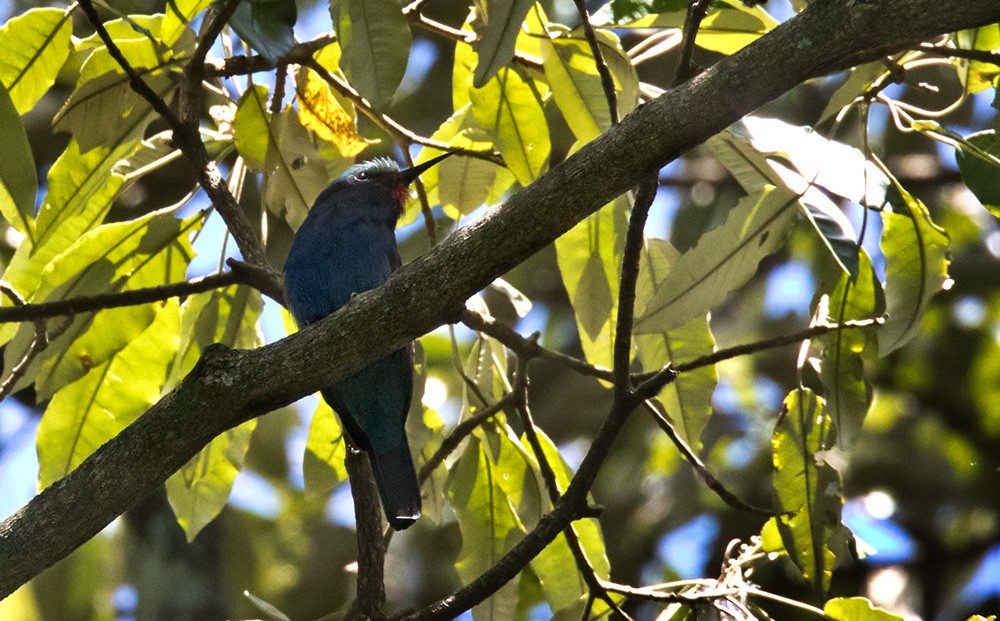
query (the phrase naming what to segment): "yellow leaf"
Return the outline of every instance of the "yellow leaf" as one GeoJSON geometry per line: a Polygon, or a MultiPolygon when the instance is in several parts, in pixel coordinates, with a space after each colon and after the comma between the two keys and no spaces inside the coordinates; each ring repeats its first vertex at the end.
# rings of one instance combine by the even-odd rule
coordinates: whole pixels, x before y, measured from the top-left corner
{"type": "Polygon", "coordinates": [[[334,144],[345,158],[358,155],[370,144],[374,144],[380,141],[365,139],[357,133],[353,117],[342,105],[326,83],[317,73],[310,69],[299,71],[296,88],[299,105],[299,120],[303,126],[310,129],[323,139],[334,144]]]}

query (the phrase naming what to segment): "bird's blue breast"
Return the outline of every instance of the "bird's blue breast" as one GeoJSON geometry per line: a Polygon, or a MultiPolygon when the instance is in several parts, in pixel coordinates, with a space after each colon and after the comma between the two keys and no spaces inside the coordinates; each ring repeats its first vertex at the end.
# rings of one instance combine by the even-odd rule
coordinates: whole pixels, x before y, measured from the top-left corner
{"type": "Polygon", "coordinates": [[[359,202],[365,197],[349,196],[350,203],[334,205],[318,202],[302,225],[296,235],[285,265],[285,283],[291,309],[300,325],[306,325],[315,322],[345,305],[352,295],[378,287],[386,281],[399,262],[394,235],[395,218],[386,210],[359,202]]]}

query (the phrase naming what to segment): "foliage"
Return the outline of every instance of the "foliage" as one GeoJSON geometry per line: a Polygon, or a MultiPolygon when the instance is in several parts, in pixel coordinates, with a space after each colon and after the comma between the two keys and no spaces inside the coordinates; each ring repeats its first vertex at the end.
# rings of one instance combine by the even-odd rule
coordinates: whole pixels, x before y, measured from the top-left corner
{"type": "MultiPolygon", "coordinates": [[[[888,601],[866,587],[886,543],[872,522],[918,533],[924,550],[903,560],[940,565],[924,588],[929,613],[953,620],[985,609],[966,593],[1000,550],[995,472],[1000,448],[997,262],[1000,162],[995,109],[1000,66],[1000,24],[949,35],[809,85],[722,131],[659,173],[659,189],[645,236],[625,266],[630,220],[646,210],[635,191],[617,197],[469,302],[469,308],[523,332],[536,328],[549,356],[501,330],[440,329],[422,337],[408,431],[423,485],[425,517],[413,531],[392,538],[386,562],[387,613],[418,606],[476,580],[533,533],[575,484],[605,511],[577,519],[471,610],[474,619],[598,618],[625,611],[668,619],[698,618],[705,606],[732,618],[786,618],[789,602],[803,618],[895,620],[912,602],[888,601]],[[575,476],[586,446],[606,432],[630,387],[611,386],[621,352],[636,384],[673,365],[680,373],[661,382],[634,415],[595,482],[575,476]],[[635,296],[626,346],[616,344],[624,296],[635,296]],[[769,510],[765,517],[734,509],[732,497],[769,510]],[[655,583],[638,596],[610,581],[655,583]],[[694,568],[676,559],[684,544],[696,547],[694,568]],[[869,505],[881,498],[899,511],[880,514],[869,505]],[[779,347],[799,343],[798,360],[779,347]],[[695,530],[705,541],[678,541],[695,530]],[[926,175],[902,164],[920,160],[926,175]]],[[[168,0],[155,14],[102,14],[111,50],[78,6],[24,10],[0,27],[0,204],[6,308],[157,288],[222,268],[234,245],[217,225],[223,219],[246,254],[234,217],[244,221],[277,266],[319,192],[354,161],[400,149],[417,164],[453,147],[465,150],[424,174],[397,232],[406,260],[426,252],[441,236],[538,179],[674,83],[664,78],[692,44],[699,66],[736,53],[771,31],[794,10],[729,0],[710,3],[696,33],[684,31],[688,1],[612,0],[584,26],[571,3],[481,0],[466,4],[419,2],[402,9],[396,0],[334,0],[319,2],[168,0]],[[220,168],[237,211],[228,210],[181,161],[202,166],[174,124],[196,122],[199,146],[220,168]],[[216,15],[233,9],[218,44],[201,39],[216,15]],[[171,120],[135,87],[137,79],[178,117],[171,120]],[[206,66],[189,66],[208,50],[206,66]]],[[[330,407],[311,404],[250,421],[205,442],[204,450],[166,480],[166,500],[189,548],[222,549],[216,594],[137,585],[140,601],[213,599],[232,616],[317,617],[348,606],[355,515],[346,507],[345,435],[330,407]],[[241,487],[267,489],[273,508],[238,493],[241,487]]],[[[248,281],[210,290],[0,326],[4,361],[1,391],[42,412],[36,435],[40,489],[53,485],[184,381],[209,345],[251,349],[295,331],[248,281]]],[[[0,605],[5,617],[103,616],[109,592],[128,582],[122,557],[143,558],[139,535],[115,533],[98,537],[56,568],[60,580],[105,598],[84,604],[56,595],[55,578],[43,575],[0,605]]]]}

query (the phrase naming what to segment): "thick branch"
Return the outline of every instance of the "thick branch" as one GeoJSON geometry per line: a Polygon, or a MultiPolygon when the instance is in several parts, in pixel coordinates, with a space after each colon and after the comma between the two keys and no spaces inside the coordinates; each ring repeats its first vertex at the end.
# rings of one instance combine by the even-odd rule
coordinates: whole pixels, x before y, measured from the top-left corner
{"type": "MultiPolygon", "coordinates": [[[[966,0],[960,9],[938,0],[887,0],[868,2],[812,2],[808,9],[743,50],[632,113],[618,125],[474,223],[456,232],[431,252],[396,273],[383,288],[359,295],[335,314],[279,342],[250,351],[232,351],[220,346],[207,348],[195,369],[176,389],[80,465],[0,525],[0,597],[6,595],[78,547],[157,486],[221,432],[328,385],[445,322],[457,320],[467,298],[552,241],[587,216],[670,161],[753,110],[809,78],[908,47],[937,34],[1000,21],[1000,4],[993,0],[966,0]]],[[[484,577],[422,613],[421,618],[444,618],[478,603],[510,579],[585,507],[586,494],[572,484],[551,514],[484,577]]],[[[594,477],[604,455],[583,462],[577,476],[594,477]]],[[[606,455],[611,443],[597,448],[606,455]]]]}

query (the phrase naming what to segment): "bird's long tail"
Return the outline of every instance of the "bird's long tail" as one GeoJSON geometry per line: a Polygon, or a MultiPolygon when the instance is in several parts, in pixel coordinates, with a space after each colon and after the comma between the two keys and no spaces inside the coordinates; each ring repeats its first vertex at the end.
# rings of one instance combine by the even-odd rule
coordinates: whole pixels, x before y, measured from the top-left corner
{"type": "Polygon", "coordinates": [[[404,443],[385,452],[370,452],[369,455],[375,478],[387,520],[395,530],[404,530],[417,521],[421,514],[421,504],[420,489],[412,458],[407,445],[404,443]]]}

